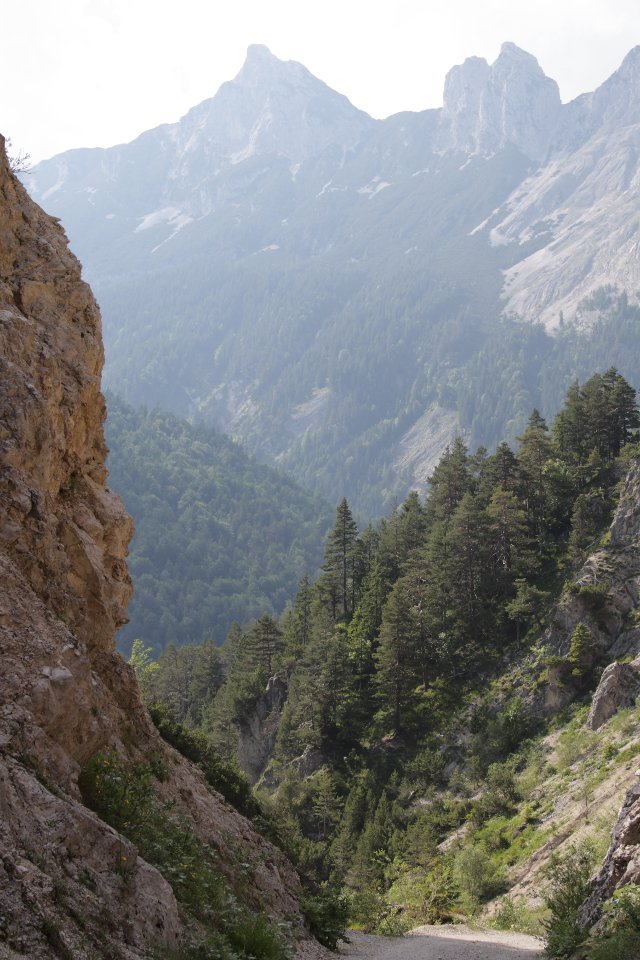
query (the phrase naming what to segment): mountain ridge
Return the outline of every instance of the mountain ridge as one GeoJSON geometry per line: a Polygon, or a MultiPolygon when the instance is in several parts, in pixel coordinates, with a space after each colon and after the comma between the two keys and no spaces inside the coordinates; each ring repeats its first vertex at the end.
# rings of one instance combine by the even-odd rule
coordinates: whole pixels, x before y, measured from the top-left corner
{"type": "Polygon", "coordinates": [[[206,419],[328,496],[335,496],[334,478],[360,511],[375,514],[411,487],[424,488],[423,462],[433,463],[456,433],[486,447],[522,429],[533,406],[552,416],[573,376],[585,376],[601,360],[635,380],[640,370],[621,343],[614,309],[589,306],[595,296],[636,307],[639,269],[635,245],[634,185],[638,178],[637,51],[596,91],[561,105],[557,88],[531,55],[506,42],[493,65],[474,57],[449,71],[443,108],[373,120],[294,62],[281,62],[260,45],[252,47],[239,75],[180,120],[105,152],[72,152],[36,166],[28,186],[65,223],[103,306],[107,352],[106,383],[130,402],[162,405],[179,415],[206,419]],[[405,457],[407,438],[418,424],[434,422],[434,434],[414,461],[405,457]],[[605,326],[605,358],[593,356],[592,330],[605,326]],[[484,385],[492,382],[496,396],[491,410],[484,385]],[[303,413],[319,397],[312,420],[303,413]],[[528,343],[540,345],[534,364],[528,343]]]}

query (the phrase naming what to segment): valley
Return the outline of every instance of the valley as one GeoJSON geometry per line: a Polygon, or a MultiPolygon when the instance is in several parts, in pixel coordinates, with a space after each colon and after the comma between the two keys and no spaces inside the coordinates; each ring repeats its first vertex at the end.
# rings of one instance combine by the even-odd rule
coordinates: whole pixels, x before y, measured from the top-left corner
{"type": "Polygon", "coordinates": [[[375,120],[300,65],[254,43],[239,74],[181,118],[115,147],[71,150],[33,167],[0,151],[0,634],[0,958],[8,960],[324,960],[332,954],[385,960],[487,960],[546,956],[553,960],[632,960],[640,955],[640,407],[637,211],[640,47],[598,88],[567,103],[533,56],[508,41],[493,62],[471,56],[445,77],[443,107],[375,120]]]}

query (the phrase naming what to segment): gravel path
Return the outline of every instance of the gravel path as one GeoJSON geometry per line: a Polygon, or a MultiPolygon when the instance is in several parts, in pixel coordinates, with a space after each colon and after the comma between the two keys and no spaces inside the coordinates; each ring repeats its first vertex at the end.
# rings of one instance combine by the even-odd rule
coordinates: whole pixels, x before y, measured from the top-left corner
{"type": "Polygon", "coordinates": [[[543,945],[541,941],[531,936],[508,932],[485,930],[475,930],[465,926],[425,926],[417,928],[404,937],[396,938],[381,937],[349,931],[350,943],[342,946],[340,950],[341,955],[368,960],[533,960],[542,956],[543,945]]]}

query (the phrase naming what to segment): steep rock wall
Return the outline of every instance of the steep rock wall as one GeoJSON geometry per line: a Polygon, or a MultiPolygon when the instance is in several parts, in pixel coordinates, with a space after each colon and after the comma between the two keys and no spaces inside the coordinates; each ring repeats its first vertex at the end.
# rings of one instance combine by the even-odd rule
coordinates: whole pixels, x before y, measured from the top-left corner
{"type": "MultiPolygon", "coordinates": [[[[218,852],[232,883],[236,862],[251,871],[250,895],[257,905],[280,917],[298,914],[299,880],[285,856],[253,831],[252,826],[209,788],[198,771],[160,740],[142,704],[133,672],[115,651],[115,631],[125,620],[131,585],[125,560],[132,527],[119,499],[106,485],[106,450],[102,428],[106,410],[99,386],[103,359],[99,310],[60,227],[31,201],[9,168],[1,141],[0,148],[0,642],[4,661],[0,675],[0,957],[107,956],[129,960],[147,955],[149,941],[180,942],[181,920],[171,888],[156,870],[138,857],[135,848],[83,806],[77,784],[80,766],[97,750],[110,747],[135,760],[158,751],[167,762],[168,774],[163,790],[177,800],[202,837],[218,852]],[[124,855],[132,866],[124,883],[115,867],[124,855]]],[[[309,940],[300,949],[308,956],[320,951],[309,940]]]]}

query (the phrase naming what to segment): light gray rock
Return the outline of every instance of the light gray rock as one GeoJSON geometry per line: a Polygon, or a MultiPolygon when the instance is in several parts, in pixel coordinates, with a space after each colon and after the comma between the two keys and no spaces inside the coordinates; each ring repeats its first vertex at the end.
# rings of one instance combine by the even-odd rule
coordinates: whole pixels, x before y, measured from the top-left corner
{"type": "Polygon", "coordinates": [[[593,93],[583,95],[560,109],[547,161],[513,192],[503,208],[501,222],[490,232],[493,245],[525,246],[526,255],[505,272],[505,313],[540,322],[552,330],[562,321],[575,320],[580,327],[589,328],[598,318],[598,312],[590,307],[589,296],[607,286],[627,293],[632,302],[637,302],[637,291],[640,284],[640,261],[637,255],[637,193],[640,177],[640,46],[630,52],[619,69],[593,93]]]}
{"type": "Polygon", "coordinates": [[[312,745],[307,745],[302,754],[291,762],[291,766],[302,780],[311,776],[324,766],[325,760],[320,750],[312,745]]]}
{"type": "Polygon", "coordinates": [[[281,711],[286,699],[287,684],[280,676],[273,676],[269,680],[263,694],[259,697],[250,713],[242,719],[239,725],[238,752],[238,761],[251,783],[255,783],[263,772],[273,749],[279,726],[281,711]]]}
{"type": "Polygon", "coordinates": [[[638,883],[640,879],[640,781],[628,790],[615,827],[613,832],[611,844],[602,867],[594,878],[591,891],[580,912],[579,923],[588,928],[593,927],[601,916],[602,904],[613,895],[616,889],[629,883],[638,883]]]}
{"type": "Polygon", "coordinates": [[[557,83],[545,75],[535,58],[512,43],[504,43],[496,61],[490,67],[483,58],[472,57],[450,71],[445,81],[440,148],[474,154],[488,155],[512,145],[534,161],[543,161],[556,131],[561,105],[557,83]]]}
{"type": "Polygon", "coordinates": [[[621,495],[611,527],[611,545],[616,546],[625,545],[640,538],[640,510],[638,506],[638,495],[640,491],[640,458],[631,467],[625,480],[621,495]]]}
{"type": "Polygon", "coordinates": [[[613,716],[619,709],[633,706],[640,691],[640,675],[637,665],[633,664],[615,662],[608,665],[603,673],[597,688],[594,694],[586,725],[590,730],[597,730],[613,716]]]}

